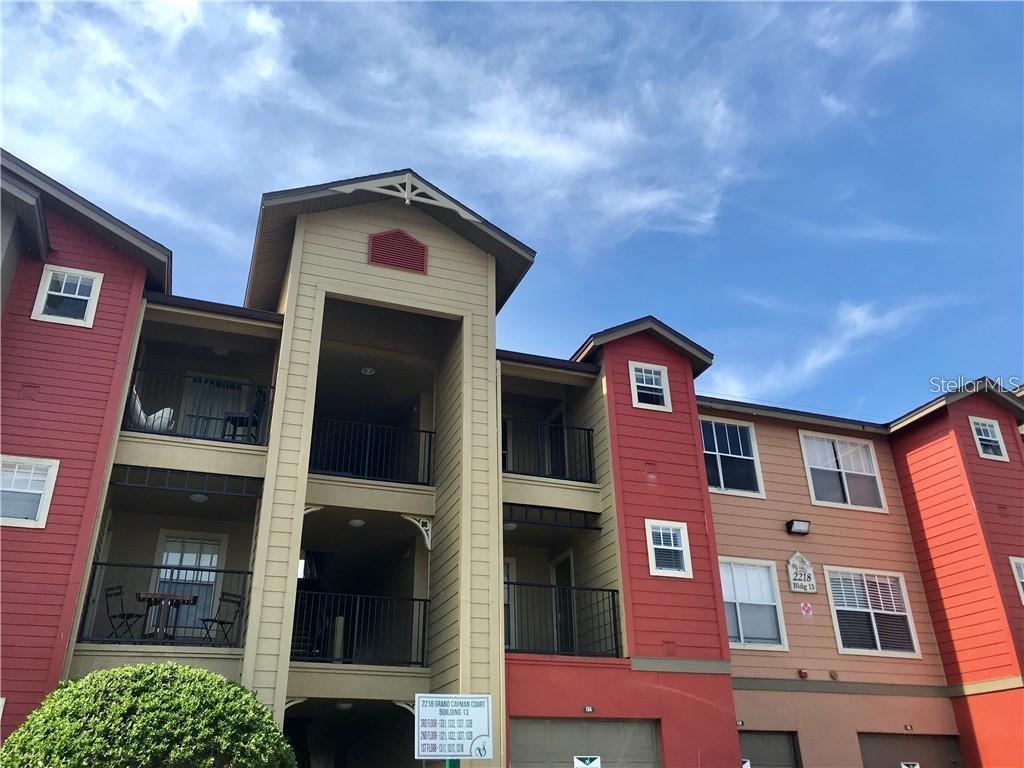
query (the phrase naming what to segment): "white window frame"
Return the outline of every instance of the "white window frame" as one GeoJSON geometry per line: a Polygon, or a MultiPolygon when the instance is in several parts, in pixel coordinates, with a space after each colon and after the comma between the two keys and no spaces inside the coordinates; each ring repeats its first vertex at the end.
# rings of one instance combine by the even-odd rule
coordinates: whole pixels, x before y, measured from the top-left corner
{"type": "Polygon", "coordinates": [[[1006,445],[1001,432],[999,422],[993,419],[981,417],[969,416],[969,421],[973,438],[979,455],[982,459],[1008,462],[1009,458],[1006,445]],[[1000,447],[1001,455],[997,456],[987,454],[983,452],[981,442],[976,430],[976,424],[990,427],[994,430],[996,439],[1000,447]]]}
{"type": "Polygon", "coordinates": [[[1024,557],[1018,556],[1009,556],[1011,570],[1022,604],[1024,604],[1024,557]]]}
{"type": "Polygon", "coordinates": [[[5,526],[28,528],[44,528],[46,523],[60,464],[59,460],[44,458],[7,455],[3,454],[0,459],[5,462],[29,463],[49,466],[48,473],[44,488],[40,495],[40,500],[36,518],[32,520],[13,518],[0,517],[0,525],[5,526]]]}
{"type": "Polygon", "coordinates": [[[96,272],[49,264],[44,267],[39,285],[31,319],[35,320],[88,328],[92,328],[94,321],[103,278],[103,274],[96,272]],[[43,313],[51,277],[55,271],[92,279],[93,287],[87,302],[85,315],[83,319],[60,317],[43,313]]]}
{"type": "Polygon", "coordinates": [[[654,519],[647,518],[645,522],[645,532],[649,563],[649,575],[678,578],[693,578],[693,566],[688,535],[688,526],[685,522],[654,519]],[[683,554],[684,566],[683,570],[669,569],[664,569],[656,567],[655,550],[652,538],[652,530],[654,526],[676,528],[680,530],[681,550],[683,554]]]}
{"type": "MultiPolygon", "coordinates": [[[[733,563],[743,565],[766,567],[770,570],[776,599],[775,605],[780,631],[780,643],[772,645],[729,641],[730,648],[735,649],[760,651],[789,652],[788,639],[785,624],[777,567],[775,561],[727,556],[720,556],[719,563],[733,563]]],[[[737,607],[737,616],[740,611],[737,607]]]]}
{"type": "Polygon", "coordinates": [[[628,365],[633,407],[643,409],[665,412],[672,412],[672,407],[668,373],[668,369],[666,366],[629,360],[628,365]],[[639,368],[646,368],[661,374],[663,392],[665,401],[663,405],[657,405],[639,402],[635,372],[639,368]]]}
{"type": "Polygon", "coordinates": [[[905,575],[901,572],[894,572],[881,570],[831,565],[824,565],[823,569],[835,637],[838,653],[844,655],[856,655],[882,657],[921,659],[921,647],[916,630],[916,626],[908,593],[905,575]],[[896,577],[899,581],[903,600],[907,610],[906,614],[915,651],[914,652],[861,649],[848,649],[843,647],[836,609],[833,598],[830,577],[831,572],[845,572],[881,576],[896,577]]]}
{"type": "MultiPolygon", "coordinates": [[[[766,495],[757,444],[755,427],[753,423],[739,420],[707,415],[698,415],[699,422],[705,420],[745,427],[749,428],[755,470],[759,491],[754,492],[737,489],[715,488],[709,484],[707,488],[710,492],[744,497],[765,499],[766,495]]],[[[719,461],[719,476],[722,477],[721,466],[719,461]]],[[[702,443],[702,458],[704,452],[702,443]]],[[[703,433],[700,438],[703,442],[703,433]]]]}
{"type": "MultiPolygon", "coordinates": [[[[877,457],[874,441],[842,435],[804,430],[799,430],[798,435],[810,497],[813,505],[826,507],[889,514],[888,506],[881,475],[881,467],[877,457]],[[806,436],[864,444],[868,446],[875,469],[875,478],[879,494],[882,507],[874,507],[820,500],[816,496],[811,469],[803,437],[806,436]]],[[[847,498],[849,498],[844,472],[840,469],[839,471],[847,498]]]]}

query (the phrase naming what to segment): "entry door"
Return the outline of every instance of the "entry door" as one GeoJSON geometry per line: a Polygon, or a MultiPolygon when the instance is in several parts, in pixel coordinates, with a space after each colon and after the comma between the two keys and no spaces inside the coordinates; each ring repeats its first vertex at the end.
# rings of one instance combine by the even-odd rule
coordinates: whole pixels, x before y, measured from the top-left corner
{"type": "Polygon", "coordinates": [[[572,554],[570,550],[551,562],[551,578],[553,586],[555,638],[556,652],[571,654],[576,653],[576,630],[574,596],[572,588],[574,584],[572,554]]]}

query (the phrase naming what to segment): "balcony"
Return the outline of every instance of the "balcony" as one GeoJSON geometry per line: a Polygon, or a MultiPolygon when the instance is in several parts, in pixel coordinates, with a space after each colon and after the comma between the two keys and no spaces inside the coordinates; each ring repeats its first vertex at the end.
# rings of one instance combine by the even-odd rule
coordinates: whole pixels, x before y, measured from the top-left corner
{"type": "Polygon", "coordinates": [[[593,433],[591,429],[566,426],[553,423],[507,418],[502,420],[502,469],[507,473],[591,483],[594,479],[593,433]]]}
{"type": "Polygon", "coordinates": [[[616,590],[507,581],[505,585],[505,646],[507,652],[593,657],[621,657],[619,622],[618,594],[616,590]]]}
{"type": "Polygon", "coordinates": [[[199,374],[181,374],[138,368],[133,371],[132,384],[128,394],[122,428],[126,431],[262,446],[267,444],[273,388],[267,385],[256,385],[229,379],[199,374]]]}
{"type": "Polygon", "coordinates": [[[319,474],[429,486],[433,484],[433,457],[434,433],[430,431],[342,420],[315,416],[313,422],[309,472],[319,474]]]}
{"type": "Polygon", "coordinates": [[[399,666],[425,666],[428,599],[403,598],[307,591],[297,593],[291,650],[292,661],[312,661],[351,664],[399,666]]]}
{"type": "Polygon", "coordinates": [[[175,564],[154,566],[99,562],[93,564],[87,596],[89,609],[84,614],[78,638],[79,642],[125,645],[195,646],[241,648],[252,572],[204,567],[188,562],[187,556],[175,564]]]}

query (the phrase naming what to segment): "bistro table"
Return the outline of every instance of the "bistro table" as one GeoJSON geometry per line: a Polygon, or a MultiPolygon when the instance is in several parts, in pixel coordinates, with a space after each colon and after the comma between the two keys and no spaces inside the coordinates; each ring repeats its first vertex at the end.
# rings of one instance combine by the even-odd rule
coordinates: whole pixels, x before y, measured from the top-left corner
{"type": "Polygon", "coordinates": [[[151,614],[154,618],[154,624],[148,635],[155,640],[173,640],[176,632],[179,612],[182,605],[189,606],[196,605],[198,598],[197,594],[187,595],[170,593],[150,592],[138,592],[136,596],[137,600],[147,605],[146,615],[148,620],[151,614]]]}

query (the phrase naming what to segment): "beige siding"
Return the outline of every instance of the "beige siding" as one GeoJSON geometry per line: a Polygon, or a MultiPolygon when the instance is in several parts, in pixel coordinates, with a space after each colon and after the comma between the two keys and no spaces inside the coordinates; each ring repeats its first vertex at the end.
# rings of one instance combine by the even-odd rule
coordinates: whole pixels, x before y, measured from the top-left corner
{"type": "MultiPolygon", "coordinates": [[[[719,555],[775,561],[789,643],[789,652],[731,650],[733,675],[739,677],[795,678],[799,669],[807,669],[812,680],[829,680],[829,672],[837,672],[841,681],[942,685],[945,681],[888,442],[884,439],[874,439],[888,513],[812,505],[796,425],[765,419],[755,419],[755,431],[766,495],[764,500],[712,492],[711,497],[719,555]],[[823,572],[823,565],[853,567],[903,573],[921,652],[921,659],[839,654],[823,572]],[[787,560],[797,549],[812,562],[819,591],[811,595],[789,592],[787,560]],[[796,518],[812,521],[810,536],[787,535],[785,521],[796,518]],[[803,616],[799,607],[803,601],[812,604],[813,616],[803,616]]],[[[815,432],[844,435],[840,432],[815,428],[815,432]]],[[[852,437],[864,438],[868,435],[848,433],[852,437]]],[[[728,415],[702,412],[702,416],[728,415]]]]}
{"type": "Polygon", "coordinates": [[[263,606],[282,610],[254,610],[249,627],[242,678],[282,717],[287,675],[291,610],[306,488],[306,474],[323,302],[328,295],[452,318],[462,326],[439,367],[436,400],[436,502],[431,561],[431,617],[429,655],[433,689],[494,694],[496,724],[503,724],[503,666],[500,662],[501,523],[498,505],[496,370],[494,355],[494,260],[419,211],[396,202],[372,204],[300,217],[285,296],[285,318],[254,578],[263,606]],[[426,275],[367,264],[367,235],[399,226],[429,246],[429,267],[426,275]]]}
{"type": "Polygon", "coordinates": [[[576,581],[578,585],[595,588],[615,589],[619,591],[619,610],[622,617],[622,587],[617,524],[605,389],[604,375],[598,377],[577,402],[573,403],[567,418],[568,423],[593,428],[595,482],[600,488],[601,500],[600,533],[593,537],[579,537],[580,543],[575,552],[576,581]]]}

